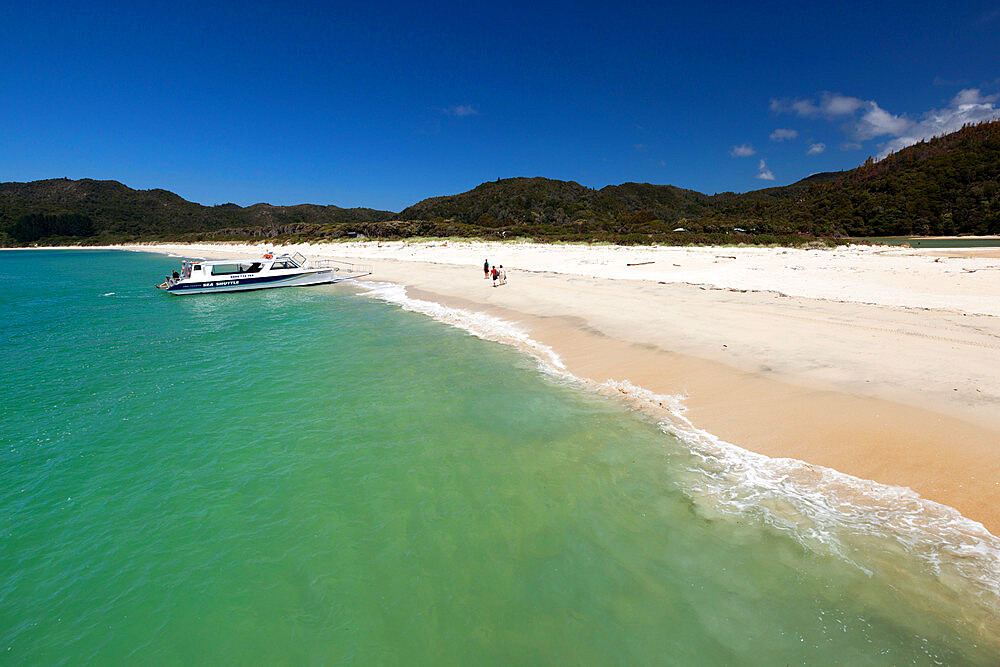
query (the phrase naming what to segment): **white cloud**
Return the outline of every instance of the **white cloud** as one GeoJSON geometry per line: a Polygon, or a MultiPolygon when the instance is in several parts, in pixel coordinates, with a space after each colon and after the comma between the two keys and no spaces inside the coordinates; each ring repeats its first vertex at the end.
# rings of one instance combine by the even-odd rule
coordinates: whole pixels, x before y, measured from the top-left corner
{"type": "Polygon", "coordinates": [[[997,101],[1000,97],[1000,93],[988,96],[982,96],[980,89],[962,89],[952,101],[952,105],[961,106],[976,106],[997,101]]]}
{"type": "MultiPolygon", "coordinates": [[[[968,88],[960,91],[945,108],[928,110],[916,120],[905,115],[896,115],[884,109],[874,100],[865,100],[836,93],[823,92],[818,99],[771,99],[770,110],[780,113],[790,113],[805,117],[822,117],[831,122],[846,119],[841,126],[850,141],[840,145],[843,150],[861,149],[861,142],[883,137],[887,138],[880,148],[879,158],[926,139],[956,131],[966,124],[1000,119],[1000,109],[995,105],[1000,95],[983,95],[980,89],[968,88]]],[[[816,143],[808,151],[813,154],[816,143]]]]}
{"type": "Polygon", "coordinates": [[[458,117],[464,117],[478,114],[478,110],[471,105],[453,105],[455,106],[448,107],[443,110],[446,114],[458,117]]]}
{"type": "Polygon", "coordinates": [[[734,157],[746,157],[754,155],[757,151],[749,144],[740,144],[742,145],[733,146],[729,154],[734,157]]]}
{"type": "Polygon", "coordinates": [[[857,98],[845,96],[839,94],[823,93],[821,101],[821,107],[825,115],[830,116],[841,116],[853,114],[859,108],[863,106],[865,102],[857,98]]]}
{"type": "Polygon", "coordinates": [[[810,144],[810,145],[807,151],[807,155],[816,155],[824,152],[827,144],[820,142],[810,144]]]}
{"type": "Polygon", "coordinates": [[[770,109],[777,113],[795,113],[801,116],[807,117],[817,115],[820,109],[809,100],[792,100],[788,98],[780,99],[772,98],[770,102],[770,109]]]}
{"type": "Polygon", "coordinates": [[[889,153],[930,138],[959,130],[963,125],[1000,119],[1000,109],[993,104],[1000,99],[1000,95],[982,96],[980,89],[964,89],[956,95],[946,108],[927,111],[919,121],[913,123],[883,146],[879,158],[883,157],[889,153]]]}
{"type": "Polygon", "coordinates": [[[780,141],[793,139],[798,136],[798,132],[793,129],[785,129],[779,128],[770,134],[770,139],[773,141],[780,141]]]}
{"type": "Polygon", "coordinates": [[[855,142],[845,142],[840,145],[840,150],[859,150],[862,148],[862,144],[855,142]]]}
{"type": "Polygon", "coordinates": [[[765,159],[761,158],[759,162],[759,165],[757,177],[758,179],[771,181],[775,180],[775,176],[767,167],[765,159]]]}
{"type": "Polygon", "coordinates": [[[791,110],[797,113],[801,116],[814,116],[820,112],[820,108],[814,105],[811,101],[805,100],[797,100],[791,103],[791,110]]]}
{"type": "Polygon", "coordinates": [[[890,113],[883,109],[875,101],[865,102],[865,110],[857,121],[848,125],[853,138],[860,140],[866,140],[885,135],[898,136],[907,132],[912,125],[913,121],[890,113]]]}
{"type": "Polygon", "coordinates": [[[817,102],[810,99],[772,99],[770,103],[771,110],[780,113],[794,113],[803,117],[815,117],[821,115],[828,118],[833,118],[852,114],[866,102],[857,98],[842,95],[838,93],[823,92],[817,102]]]}

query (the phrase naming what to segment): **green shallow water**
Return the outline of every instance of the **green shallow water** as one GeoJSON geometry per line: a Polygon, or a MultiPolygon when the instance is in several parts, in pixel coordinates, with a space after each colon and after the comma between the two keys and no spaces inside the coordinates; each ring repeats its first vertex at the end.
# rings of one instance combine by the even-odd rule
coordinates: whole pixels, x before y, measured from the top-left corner
{"type": "Polygon", "coordinates": [[[869,243],[891,245],[899,245],[906,243],[915,248],[977,248],[1000,247],[1000,238],[938,238],[908,237],[860,237],[856,240],[869,243]]]}
{"type": "Polygon", "coordinates": [[[911,664],[995,662],[994,617],[973,610],[903,551],[878,570],[866,570],[745,514],[705,511],[687,487],[695,461],[686,446],[621,405],[549,376],[517,352],[336,285],[174,298],[150,288],[178,260],[139,253],[37,251],[0,254],[0,337],[5,364],[0,412],[0,660],[14,664],[144,663],[577,664],[911,664]]]}

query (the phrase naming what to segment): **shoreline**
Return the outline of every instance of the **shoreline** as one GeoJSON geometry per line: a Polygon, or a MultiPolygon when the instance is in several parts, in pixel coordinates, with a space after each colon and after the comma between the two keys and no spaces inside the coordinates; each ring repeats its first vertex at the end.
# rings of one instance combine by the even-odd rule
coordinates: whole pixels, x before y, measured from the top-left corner
{"type": "MultiPolygon", "coordinates": [[[[741,448],[773,458],[789,458],[892,486],[911,488],[922,497],[957,509],[962,515],[979,522],[994,535],[1000,533],[1000,517],[995,508],[1000,495],[995,480],[1000,479],[1000,462],[996,450],[1000,431],[972,421],[883,398],[858,395],[767,372],[745,371],[720,361],[669,350],[645,341],[625,340],[626,336],[571,316],[543,316],[480,303],[417,288],[406,289],[409,297],[468,311],[485,313],[526,328],[532,340],[553,350],[569,374],[594,387],[627,383],[658,396],[682,396],[686,415],[692,425],[741,448]],[[960,446],[941,445],[951,440],[960,446]]],[[[652,409],[652,417],[662,417],[671,411],[652,409]]]]}
{"type": "MultiPolygon", "coordinates": [[[[571,374],[594,383],[627,382],[658,395],[683,396],[691,424],[741,448],[775,458],[790,458],[884,484],[911,488],[923,498],[952,507],[998,536],[1000,530],[1000,381],[988,369],[1000,367],[1000,265],[989,252],[940,258],[941,249],[873,249],[815,250],[720,248],[568,248],[506,244],[424,244],[355,242],[288,247],[308,256],[375,261],[374,279],[404,285],[408,296],[517,323],[534,339],[557,353],[571,374]],[[482,277],[481,256],[505,257],[511,284],[494,290],[482,277]],[[795,284],[788,278],[810,270],[812,279],[795,284]],[[713,283],[687,281],[706,273],[713,283]],[[633,260],[653,265],[626,266],[633,260]],[[839,273],[845,280],[829,283],[839,273]]],[[[196,256],[258,254],[259,247],[223,245],[136,245],[116,248],[196,256]]]]}

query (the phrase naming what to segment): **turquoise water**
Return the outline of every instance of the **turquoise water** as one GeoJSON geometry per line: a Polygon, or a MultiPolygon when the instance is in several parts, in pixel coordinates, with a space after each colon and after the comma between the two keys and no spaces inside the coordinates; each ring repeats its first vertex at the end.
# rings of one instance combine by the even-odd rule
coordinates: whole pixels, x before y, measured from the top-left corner
{"type": "Polygon", "coordinates": [[[997,661],[997,616],[952,570],[930,567],[918,548],[842,528],[838,549],[826,549],[814,526],[778,525],[754,509],[738,512],[698,491],[714,470],[686,445],[625,406],[540,370],[531,358],[342,285],[174,298],[151,289],[179,260],[150,254],[96,251],[33,251],[0,253],[0,341],[5,362],[0,407],[0,661],[16,664],[145,663],[612,664],[989,664],[997,661]]]}
{"type": "Polygon", "coordinates": [[[1000,238],[938,238],[904,237],[864,237],[857,240],[870,243],[890,245],[898,245],[906,243],[915,248],[969,248],[1000,247],[1000,238]]]}

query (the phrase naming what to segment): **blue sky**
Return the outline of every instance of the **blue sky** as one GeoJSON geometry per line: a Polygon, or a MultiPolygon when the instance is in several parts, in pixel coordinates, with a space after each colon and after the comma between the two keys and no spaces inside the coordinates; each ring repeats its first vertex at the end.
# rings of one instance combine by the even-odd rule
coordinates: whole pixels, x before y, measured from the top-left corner
{"type": "Polygon", "coordinates": [[[1000,114],[1000,6],[995,3],[691,3],[349,3],[259,2],[206,4],[180,1],[167,3],[4,3],[0,16],[0,181],[24,181],[56,177],[114,179],[139,189],[162,187],[198,203],[317,203],[399,210],[426,197],[460,192],[497,177],[544,176],[598,187],[630,181],[675,185],[710,193],[788,184],[815,172],[844,169],[916,140],[1000,114]]]}

